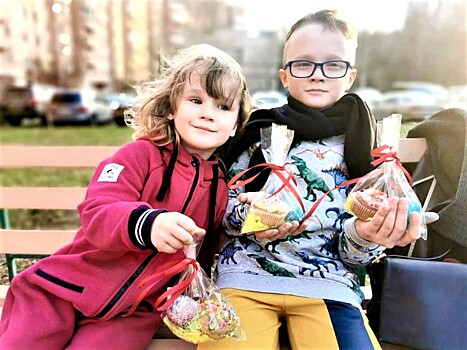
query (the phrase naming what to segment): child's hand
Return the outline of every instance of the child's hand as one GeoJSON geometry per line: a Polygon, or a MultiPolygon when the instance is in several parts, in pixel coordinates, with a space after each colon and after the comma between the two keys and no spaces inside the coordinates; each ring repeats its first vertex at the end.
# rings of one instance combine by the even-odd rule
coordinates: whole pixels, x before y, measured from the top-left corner
{"type": "Polygon", "coordinates": [[[199,237],[205,235],[205,229],[199,228],[191,218],[183,214],[176,212],[165,212],[167,213],[162,213],[157,216],[152,225],[151,232],[151,238],[153,245],[157,248],[159,252],[174,253],[185,246],[190,244],[193,242],[194,236],[199,237]]]}
{"type": "Polygon", "coordinates": [[[265,196],[265,193],[263,192],[246,192],[238,195],[237,199],[240,203],[244,203],[250,205],[254,202],[260,199],[265,196]]]}
{"type": "MultiPolygon", "coordinates": [[[[391,248],[395,246],[404,246],[415,241],[420,237],[422,218],[420,213],[416,212],[411,213],[409,225],[407,229],[407,219],[408,199],[404,198],[389,198],[389,207],[381,207],[374,216],[371,221],[367,222],[357,219],[355,223],[358,236],[367,241],[381,245],[387,248],[391,248]]],[[[426,224],[436,221],[439,218],[436,213],[424,213],[426,224]]]]}
{"type": "MultiPolygon", "coordinates": [[[[254,233],[257,239],[262,240],[273,240],[282,239],[290,235],[297,235],[306,229],[307,223],[305,222],[301,224],[297,221],[291,221],[283,224],[276,228],[262,231],[258,231],[254,233]]],[[[251,205],[254,202],[264,197],[265,193],[263,192],[246,192],[238,195],[238,200],[239,202],[251,205]]]]}
{"type": "Polygon", "coordinates": [[[276,228],[263,231],[259,231],[254,233],[257,239],[262,240],[271,240],[271,241],[279,239],[283,239],[290,235],[294,236],[299,234],[306,229],[307,225],[308,225],[306,221],[300,225],[299,221],[294,221],[290,222],[287,222],[283,224],[276,228]]]}

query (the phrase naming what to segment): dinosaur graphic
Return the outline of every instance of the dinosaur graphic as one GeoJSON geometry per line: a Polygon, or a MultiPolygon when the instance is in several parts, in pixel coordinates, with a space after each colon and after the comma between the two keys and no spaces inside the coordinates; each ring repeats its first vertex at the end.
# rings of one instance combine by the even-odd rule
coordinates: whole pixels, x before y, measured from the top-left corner
{"type": "Polygon", "coordinates": [[[350,279],[352,285],[351,289],[362,299],[360,300],[365,300],[365,296],[360,287],[359,283],[352,279],[350,279]]]}
{"type": "Polygon", "coordinates": [[[280,254],[275,248],[276,248],[276,246],[283,242],[290,242],[300,244],[298,240],[302,238],[308,239],[312,239],[309,237],[307,233],[311,233],[311,231],[304,231],[298,235],[290,235],[282,239],[277,239],[273,241],[266,243],[265,248],[268,252],[269,251],[273,253],[280,254]]]}
{"type": "MultiPolygon", "coordinates": [[[[334,168],[322,170],[322,172],[328,174],[332,176],[334,180],[335,186],[337,186],[347,181],[346,170],[347,169],[340,167],[342,166],[335,166],[334,168]]],[[[350,185],[347,185],[340,188],[339,187],[339,191],[343,191],[347,196],[350,191],[350,185]]]]}
{"type": "MultiPolygon", "coordinates": [[[[231,179],[236,175],[242,171],[242,169],[236,168],[231,168],[227,173],[227,179],[231,179]]],[[[239,179],[240,181],[243,177],[240,179],[239,179]]]]}
{"type": "Polygon", "coordinates": [[[230,261],[231,259],[234,264],[238,264],[237,263],[234,258],[235,252],[243,250],[241,247],[235,246],[235,241],[232,241],[227,244],[219,255],[219,262],[222,264],[226,263],[225,264],[229,265],[229,259],[230,261]],[[222,260],[221,261],[220,256],[223,256],[222,260]]]}
{"type": "Polygon", "coordinates": [[[329,265],[333,265],[337,272],[338,268],[337,263],[333,261],[328,259],[321,258],[314,256],[310,257],[307,253],[303,252],[295,252],[295,255],[299,256],[302,260],[305,263],[313,265],[316,269],[312,271],[310,268],[302,267],[299,268],[299,274],[303,275],[307,270],[311,271],[310,275],[312,276],[314,272],[318,271],[321,277],[325,278],[324,274],[322,271],[321,267],[322,267],[327,271],[325,272],[329,272],[328,264],[329,265]]]}
{"type": "Polygon", "coordinates": [[[287,270],[281,267],[277,264],[265,258],[255,254],[248,254],[248,256],[256,260],[263,270],[275,276],[279,276],[296,278],[297,277],[287,270]]]}
{"type": "Polygon", "coordinates": [[[323,234],[319,234],[318,237],[324,240],[325,242],[319,251],[321,253],[324,251],[326,255],[331,255],[332,257],[336,257],[338,253],[338,245],[337,247],[338,242],[337,239],[338,233],[336,233],[329,237],[323,234]]]}
{"type": "MultiPolygon", "coordinates": [[[[336,154],[340,156],[344,156],[332,149],[329,149],[323,152],[322,153],[320,149],[314,149],[312,150],[306,149],[302,151],[298,154],[308,153],[312,153],[318,160],[324,160],[327,153],[332,153],[336,154]]],[[[325,146],[325,145],[322,141],[318,142],[318,143],[325,146]]]]}
{"type": "MultiPolygon", "coordinates": [[[[304,180],[307,185],[307,194],[305,198],[308,201],[311,194],[313,203],[317,200],[317,196],[314,190],[318,190],[324,193],[328,192],[330,190],[322,178],[320,178],[317,174],[307,167],[306,162],[302,159],[294,155],[290,157],[293,159],[292,164],[296,166],[300,174],[293,174],[299,176],[304,180]]],[[[334,197],[333,193],[328,193],[329,198],[333,201],[334,197]]]]}
{"type": "MultiPolygon", "coordinates": [[[[257,252],[261,252],[263,249],[260,245],[251,239],[250,239],[245,235],[244,235],[237,237],[237,238],[239,242],[244,248],[244,249],[248,249],[248,248],[251,244],[255,244],[257,247],[258,248],[253,251],[257,252]]],[[[256,238],[253,234],[253,238],[256,239],[256,238]]]]}
{"type": "Polygon", "coordinates": [[[235,206],[233,210],[229,213],[227,217],[227,221],[231,226],[232,228],[237,230],[241,230],[243,222],[241,221],[243,220],[238,219],[238,213],[240,205],[236,206],[235,206]]]}
{"type": "Polygon", "coordinates": [[[330,212],[334,212],[337,216],[332,226],[333,228],[337,228],[337,224],[339,221],[339,230],[342,231],[345,220],[352,217],[352,215],[341,209],[337,207],[332,207],[327,209],[326,209],[325,213],[327,217],[329,217],[328,213],[330,212]]]}
{"type": "Polygon", "coordinates": [[[349,249],[346,238],[345,239],[345,235],[342,234],[340,237],[340,241],[342,248],[346,253],[347,251],[348,253],[349,249]]]}

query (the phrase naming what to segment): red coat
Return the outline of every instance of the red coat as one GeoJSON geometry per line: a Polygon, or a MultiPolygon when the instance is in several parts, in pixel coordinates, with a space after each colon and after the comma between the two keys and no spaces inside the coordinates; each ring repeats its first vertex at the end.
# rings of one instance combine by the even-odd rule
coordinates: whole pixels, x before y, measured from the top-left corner
{"type": "MultiPolygon", "coordinates": [[[[156,197],[166,172],[172,153],[173,146],[157,147],[147,139],[142,138],[124,146],[113,156],[103,161],[98,167],[89,185],[85,199],[78,207],[82,224],[73,242],[62,248],[50,257],[43,259],[19,275],[55,295],[70,302],[86,317],[109,319],[128,308],[141,292],[140,281],[157,270],[160,263],[181,257],[182,251],[172,254],[163,254],[135,243],[135,220],[130,219],[131,214],[150,209],[163,209],[171,211],[183,212],[208,232],[210,206],[215,204],[209,201],[215,195],[210,193],[216,161],[206,161],[180,147],[170,184],[163,200],[158,202],[156,197]]],[[[227,188],[220,172],[217,189],[214,220],[215,228],[220,224],[227,202],[227,188]]],[[[161,280],[153,295],[162,293],[168,280],[161,280]]]]}

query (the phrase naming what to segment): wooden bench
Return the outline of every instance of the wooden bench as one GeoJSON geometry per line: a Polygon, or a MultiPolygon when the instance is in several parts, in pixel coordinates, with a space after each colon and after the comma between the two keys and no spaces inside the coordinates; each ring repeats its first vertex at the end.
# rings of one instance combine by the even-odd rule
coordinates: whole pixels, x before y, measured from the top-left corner
{"type": "MultiPolygon", "coordinates": [[[[79,168],[95,168],[101,160],[115,153],[118,147],[104,146],[29,146],[1,145],[0,156],[0,169],[41,168],[57,168],[67,172],[79,168]]],[[[0,187],[0,209],[8,210],[23,209],[67,210],[76,210],[77,205],[85,198],[86,187],[0,187]]],[[[19,255],[34,256],[51,254],[62,246],[71,242],[77,230],[47,229],[21,230],[9,227],[8,223],[0,231],[0,254],[8,254],[11,259],[10,273],[14,275],[14,259],[19,255]]],[[[402,161],[407,163],[418,162],[425,151],[427,146],[425,139],[401,139],[399,149],[399,155],[402,161]]],[[[193,345],[176,338],[166,329],[156,334],[155,338],[148,349],[195,349],[193,345]]],[[[2,305],[8,286],[0,286],[0,306],[2,305]]],[[[371,296],[370,286],[364,286],[363,290],[368,300],[371,296]]]]}

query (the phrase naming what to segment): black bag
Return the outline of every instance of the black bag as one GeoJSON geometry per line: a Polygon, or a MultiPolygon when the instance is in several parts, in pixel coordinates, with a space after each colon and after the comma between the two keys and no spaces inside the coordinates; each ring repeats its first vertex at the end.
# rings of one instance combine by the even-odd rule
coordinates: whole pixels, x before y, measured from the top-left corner
{"type": "Polygon", "coordinates": [[[467,264],[423,260],[404,257],[385,257],[384,263],[374,264],[384,269],[384,277],[382,281],[379,326],[379,333],[378,337],[380,341],[418,349],[466,349],[467,343],[467,264]]]}

